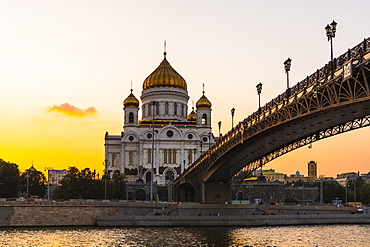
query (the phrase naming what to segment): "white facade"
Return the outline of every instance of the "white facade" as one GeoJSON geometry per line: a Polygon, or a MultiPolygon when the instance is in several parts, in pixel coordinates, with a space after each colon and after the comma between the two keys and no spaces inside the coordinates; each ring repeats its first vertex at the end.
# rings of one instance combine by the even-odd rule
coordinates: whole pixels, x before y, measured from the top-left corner
{"type": "Polygon", "coordinates": [[[154,118],[154,183],[160,186],[176,178],[181,173],[215,142],[211,127],[211,104],[204,95],[198,102],[196,112],[188,113],[188,94],[185,81],[167,62],[165,53],[164,59],[157,69],[144,81],[141,99],[141,114],[142,120],[138,120],[139,102],[131,92],[124,102],[124,119],[123,132],[119,135],[105,134],[105,160],[107,173],[111,174],[115,169],[125,174],[129,183],[138,182],[149,183],[151,178],[152,156],[153,116],[154,118]],[[151,104],[156,101],[156,105],[151,104]]]}

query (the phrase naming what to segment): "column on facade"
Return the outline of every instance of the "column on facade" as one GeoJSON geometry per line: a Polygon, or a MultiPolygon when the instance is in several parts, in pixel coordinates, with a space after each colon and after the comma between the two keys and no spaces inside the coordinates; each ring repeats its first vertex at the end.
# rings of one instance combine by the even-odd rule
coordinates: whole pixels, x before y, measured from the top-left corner
{"type": "Polygon", "coordinates": [[[141,166],[142,166],[142,168],[145,160],[144,156],[145,158],[144,149],[144,140],[140,140],[139,145],[139,154],[137,167],[138,173],[138,179],[140,175],[139,173],[140,167],[141,166]]]}
{"type": "Polygon", "coordinates": [[[155,165],[154,169],[156,169],[156,175],[160,174],[159,173],[159,167],[160,155],[160,151],[159,142],[158,142],[156,143],[155,144],[155,158],[154,156],[155,161],[155,165]]]}
{"type": "Polygon", "coordinates": [[[180,144],[180,163],[181,173],[183,173],[185,169],[185,165],[184,160],[186,163],[186,158],[185,158],[186,156],[184,146],[184,141],[181,141],[180,144]]]}
{"type": "Polygon", "coordinates": [[[125,161],[125,145],[126,144],[122,143],[121,148],[121,171],[124,175],[125,171],[125,164],[126,166],[125,161]]]}

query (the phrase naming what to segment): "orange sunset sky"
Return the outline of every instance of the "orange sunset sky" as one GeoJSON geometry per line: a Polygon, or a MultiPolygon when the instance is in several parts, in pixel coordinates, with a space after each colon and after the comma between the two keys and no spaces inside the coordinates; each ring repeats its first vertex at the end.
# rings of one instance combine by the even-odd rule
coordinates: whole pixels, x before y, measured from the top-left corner
{"type": "MultiPolygon", "coordinates": [[[[70,166],[76,166],[80,169],[88,167],[102,173],[104,157],[104,133],[121,134],[123,122],[122,102],[129,95],[132,81],[134,94],[139,100],[143,81],[159,64],[163,57],[163,42],[167,42],[167,60],[188,81],[189,107],[200,98],[204,82],[207,97],[212,103],[213,132],[218,136],[218,121],[222,122],[221,133],[226,133],[231,127],[231,108],[235,108],[235,123],[242,120],[258,108],[256,85],[260,82],[264,83],[260,102],[265,103],[286,90],[286,76],[283,63],[288,57],[292,58],[290,77],[291,86],[322,67],[330,58],[330,47],[323,28],[334,19],[338,23],[336,37],[334,41],[334,56],[338,56],[370,35],[369,2],[365,0],[341,1],[298,1],[294,0],[268,1],[162,1],[86,0],[26,1],[0,1],[0,158],[18,164],[22,172],[33,164],[39,171],[49,167],[56,169],[66,169],[70,166]]],[[[338,173],[353,171],[370,172],[370,128],[363,128],[314,143],[312,149],[303,147],[271,162],[266,166],[289,175],[298,171],[307,176],[307,161],[314,160],[318,162],[319,175],[334,176],[338,173]]]]}

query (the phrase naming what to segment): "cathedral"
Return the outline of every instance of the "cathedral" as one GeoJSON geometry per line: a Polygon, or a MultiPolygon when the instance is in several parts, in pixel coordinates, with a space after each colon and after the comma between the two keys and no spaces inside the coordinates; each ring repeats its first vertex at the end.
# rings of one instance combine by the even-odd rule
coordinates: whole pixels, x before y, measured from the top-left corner
{"type": "Polygon", "coordinates": [[[125,174],[127,181],[126,191],[128,200],[148,200],[150,193],[150,184],[153,176],[155,200],[167,200],[172,195],[168,183],[175,179],[215,142],[211,126],[211,103],[207,98],[203,89],[203,94],[196,104],[196,111],[193,106],[191,111],[188,115],[188,102],[189,98],[185,79],[171,66],[166,57],[165,51],[162,63],[144,80],[141,96],[141,120],[139,120],[139,109],[140,103],[133,93],[132,88],[130,94],[123,102],[123,112],[124,116],[123,129],[120,135],[105,134],[105,170],[108,177],[115,171],[125,174]]]}

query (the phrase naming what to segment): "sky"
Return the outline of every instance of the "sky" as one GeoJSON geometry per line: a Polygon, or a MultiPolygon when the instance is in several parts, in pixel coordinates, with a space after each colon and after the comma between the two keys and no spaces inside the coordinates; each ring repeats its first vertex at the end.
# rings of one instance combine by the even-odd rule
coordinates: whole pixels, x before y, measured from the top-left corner
{"type": "MultiPolygon", "coordinates": [[[[139,100],[143,81],[163,60],[164,40],[167,45],[167,60],[187,81],[189,97],[189,107],[201,97],[204,82],[206,96],[212,103],[212,123],[214,134],[218,135],[218,121],[222,122],[221,133],[226,133],[231,127],[231,109],[235,108],[235,123],[244,119],[258,108],[257,84],[262,81],[263,87],[261,98],[262,105],[286,90],[286,78],[283,63],[289,56],[292,60],[290,79],[291,86],[311,74],[330,60],[330,45],[327,40],[324,28],[334,20],[338,23],[334,46],[334,56],[338,56],[370,35],[369,1],[320,0],[302,1],[298,0],[264,1],[235,0],[231,1],[211,1],[195,0],[179,1],[71,0],[16,0],[0,2],[0,159],[18,164],[22,172],[33,164],[36,169],[43,171],[48,167],[55,169],[66,169],[70,166],[76,166],[80,169],[88,167],[101,173],[103,168],[105,132],[119,135],[123,129],[123,100],[130,94],[131,82],[134,94],[139,100]]],[[[313,149],[304,147],[289,153],[269,163],[266,167],[289,175],[298,171],[307,176],[307,163],[311,160],[318,161],[318,174],[328,176],[351,171],[370,172],[369,149],[370,128],[363,128],[313,143],[313,149]]]]}

